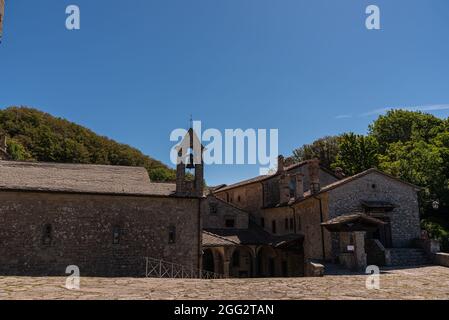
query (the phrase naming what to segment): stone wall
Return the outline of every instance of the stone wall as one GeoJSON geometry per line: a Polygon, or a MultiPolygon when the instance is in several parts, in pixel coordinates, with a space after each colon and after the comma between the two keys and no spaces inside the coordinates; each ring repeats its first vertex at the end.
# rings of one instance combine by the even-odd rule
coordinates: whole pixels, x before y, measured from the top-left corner
{"type": "Polygon", "coordinates": [[[0,275],[64,275],[67,265],[77,265],[80,269],[81,276],[144,276],[145,271],[144,257],[147,256],[198,268],[200,250],[199,225],[199,200],[183,198],[92,195],[20,192],[0,192],[0,275]],[[170,241],[169,234],[175,232],[174,241],[170,241]],[[114,243],[114,232],[118,234],[118,243],[114,243]],[[51,225],[49,234],[45,230],[51,225]]]}
{"type": "Polygon", "coordinates": [[[292,208],[285,206],[284,207],[274,208],[268,208],[263,210],[259,219],[257,222],[261,226],[261,219],[264,218],[264,229],[272,234],[283,235],[295,233],[295,225],[296,223],[292,208]],[[276,233],[273,232],[273,221],[276,225],[276,233]],[[290,228],[292,221],[293,223],[293,228],[290,228]]]}
{"type": "Polygon", "coordinates": [[[444,253],[441,252],[437,253],[436,253],[434,257],[434,262],[435,264],[447,267],[449,267],[449,255],[448,253],[444,253]]]}
{"type": "Polygon", "coordinates": [[[254,213],[256,216],[260,211],[262,207],[263,199],[262,183],[253,183],[255,184],[250,184],[240,187],[232,189],[222,193],[218,192],[217,196],[226,201],[237,206],[242,209],[254,213]]]}
{"type": "Polygon", "coordinates": [[[390,178],[375,172],[370,173],[347,183],[329,191],[329,214],[331,218],[356,211],[362,211],[361,200],[376,201],[387,201],[397,205],[397,208],[387,214],[391,222],[391,230],[393,247],[406,247],[411,246],[413,240],[420,237],[420,222],[417,192],[413,187],[390,178]]]}
{"type": "Polygon", "coordinates": [[[322,194],[316,198],[309,198],[293,205],[293,207],[286,206],[275,208],[269,208],[262,211],[261,217],[263,217],[265,222],[265,229],[272,234],[272,222],[276,220],[276,235],[282,235],[295,233],[304,235],[304,241],[303,245],[304,251],[304,257],[306,260],[311,259],[329,259],[331,256],[330,232],[321,227],[320,204],[320,198],[322,207],[323,221],[328,220],[327,203],[327,194],[322,194]],[[294,229],[285,228],[285,219],[294,219],[294,229]],[[324,256],[323,253],[323,236],[324,238],[324,256]]]}
{"type": "Polygon", "coordinates": [[[304,234],[304,253],[305,259],[323,260],[328,260],[331,255],[331,243],[330,234],[326,229],[321,226],[321,219],[324,221],[328,220],[328,204],[327,194],[322,194],[314,198],[309,198],[294,205],[296,218],[300,227],[297,232],[304,234]],[[320,198],[321,202],[322,218],[320,212],[320,198]],[[324,244],[324,256],[323,253],[323,242],[324,244]]]}
{"type": "Polygon", "coordinates": [[[208,195],[204,200],[203,198],[201,206],[202,220],[202,227],[206,229],[209,228],[226,228],[226,220],[232,219],[235,223],[235,228],[242,229],[248,228],[249,220],[249,214],[236,207],[233,205],[227,203],[221,199],[216,197],[212,195],[208,195]]]}
{"type": "MultiPolygon", "coordinates": [[[[263,181],[248,184],[228,190],[223,191],[217,190],[216,196],[245,210],[252,213],[256,217],[260,217],[261,210],[265,207],[273,206],[279,203],[279,175],[273,175],[273,177],[263,181]]],[[[308,168],[308,164],[290,169],[287,173],[291,175],[292,182],[291,185],[293,191],[296,188],[294,175],[301,172],[304,176],[303,180],[304,186],[304,192],[310,190],[310,182],[308,168]]],[[[337,178],[321,168],[319,175],[320,175],[320,183],[322,187],[339,180],[337,178]]]]}

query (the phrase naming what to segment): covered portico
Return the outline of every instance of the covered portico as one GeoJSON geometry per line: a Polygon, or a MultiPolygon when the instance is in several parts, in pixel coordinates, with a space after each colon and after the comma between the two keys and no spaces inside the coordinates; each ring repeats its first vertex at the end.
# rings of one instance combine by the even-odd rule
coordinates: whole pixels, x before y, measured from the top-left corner
{"type": "Polygon", "coordinates": [[[352,214],[343,215],[327,221],[321,224],[325,228],[332,233],[336,233],[339,240],[338,247],[338,256],[339,262],[349,269],[361,270],[366,268],[367,264],[367,255],[365,241],[367,231],[368,232],[374,232],[386,223],[363,213],[350,213],[352,214]]]}
{"type": "Polygon", "coordinates": [[[299,276],[303,275],[303,268],[304,260],[302,246],[303,236],[298,234],[275,237],[262,230],[254,228],[247,229],[215,229],[203,230],[203,270],[209,271],[222,274],[226,277],[276,277],[299,276]]]}

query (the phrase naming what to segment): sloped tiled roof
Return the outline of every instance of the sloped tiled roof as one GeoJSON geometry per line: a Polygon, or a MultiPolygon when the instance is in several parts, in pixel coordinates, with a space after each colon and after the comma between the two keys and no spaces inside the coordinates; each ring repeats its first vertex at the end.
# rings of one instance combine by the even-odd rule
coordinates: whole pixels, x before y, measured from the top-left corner
{"type": "MultiPolygon", "coordinates": [[[[239,187],[247,185],[258,182],[262,182],[269,179],[280,175],[280,173],[276,172],[276,173],[269,175],[262,175],[242,181],[216,189],[214,191],[218,193],[219,192],[225,191],[239,187]]],[[[312,160],[304,160],[306,161],[299,162],[284,168],[284,172],[288,172],[289,171],[303,166],[309,163],[312,160]]],[[[320,169],[339,179],[332,171],[320,165],[320,169]]]]}
{"type": "Polygon", "coordinates": [[[165,183],[151,183],[147,171],[141,167],[112,166],[106,165],[69,164],[53,163],[29,162],[0,161],[0,190],[20,190],[56,192],[93,193],[108,194],[147,195],[168,196],[173,194],[176,188],[175,184],[165,183]]]}
{"type": "Polygon", "coordinates": [[[325,186],[321,189],[321,191],[325,192],[352,181],[367,175],[371,173],[377,173],[395,181],[409,186],[414,188],[418,191],[422,189],[422,188],[410,183],[393,176],[390,175],[375,168],[371,168],[355,175],[351,176],[335,182],[325,186]]]}
{"type": "Polygon", "coordinates": [[[362,231],[366,230],[371,227],[376,227],[385,224],[384,222],[378,219],[369,216],[363,213],[352,213],[350,214],[342,215],[320,224],[325,227],[330,231],[362,231]]]}
{"type": "Polygon", "coordinates": [[[309,190],[305,192],[302,198],[294,199],[296,198],[291,198],[289,202],[271,205],[264,207],[265,209],[273,208],[289,206],[303,201],[312,197],[329,191],[344,185],[350,182],[363,177],[369,174],[373,173],[377,173],[384,176],[389,179],[409,186],[415,189],[415,191],[419,191],[423,189],[422,188],[393,176],[383,172],[375,168],[372,168],[357,174],[337,181],[321,188],[319,192],[312,194],[309,190]]]}
{"type": "Polygon", "coordinates": [[[238,243],[226,238],[205,230],[203,230],[202,235],[202,242],[203,246],[209,247],[224,246],[232,246],[240,244],[238,243]]]}
{"type": "Polygon", "coordinates": [[[290,234],[282,236],[276,236],[269,233],[259,226],[251,223],[247,229],[237,229],[233,228],[223,229],[207,229],[203,230],[203,246],[212,246],[247,245],[265,245],[276,246],[284,244],[291,241],[302,239],[304,235],[298,234],[290,234]]]}

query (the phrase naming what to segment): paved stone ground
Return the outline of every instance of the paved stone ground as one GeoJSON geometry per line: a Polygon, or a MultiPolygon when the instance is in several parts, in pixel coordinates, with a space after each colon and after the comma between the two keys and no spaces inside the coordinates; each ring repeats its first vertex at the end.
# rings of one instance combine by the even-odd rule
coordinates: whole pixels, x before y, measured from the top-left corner
{"type": "Polygon", "coordinates": [[[449,299],[449,268],[434,266],[428,266],[419,268],[389,269],[383,270],[380,279],[380,290],[367,290],[365,286],[366,276],[358,274],[342,275],[330,275],[320,278],[284,278],[208,280],[109,278],[81,278],[81,286],[79,291],[73,291],[65,289],[65,278],[59,277],[32,278],[28,277],[0,277],[0,299],[208,299],[230,299],[234,300],[247,299],[251,300],[270,299],[449,299]]]}

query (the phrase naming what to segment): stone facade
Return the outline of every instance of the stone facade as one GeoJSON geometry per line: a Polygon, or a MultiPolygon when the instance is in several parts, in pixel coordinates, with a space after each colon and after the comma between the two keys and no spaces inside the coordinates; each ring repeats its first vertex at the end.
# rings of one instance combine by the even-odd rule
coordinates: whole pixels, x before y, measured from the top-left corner
{"type": "Polygon", "coordinates": [[[82,276],[145,276],[145,257],[151,257],[199,268],[201,244],[198,225],[200,220],[199,199],[159,197],[75,194],[32,192],[0,192],[0,274],[5,275],[64,275],[67,265],[78,265],[82,276]]]}
{"type": "Polygon", "coordinates": [[[201,201],[201,207],[202,227],[203,229],[214,228],[224,228],[247,229],[249,225],[249,214],[241,209],[238,208],[225,202],[221,199],[216,197],[213,195],[209,195],[201,201]]]}
{"type": "Polygon", "coordinates": [[[362,201],[386,201],[396,205],[393,210],[384,214],[390,219],[392,247],[407,247],[412,245],[412,241],[420,237],[420,222],[418,200],[416,187],[410,185],[389,177],[378,172],[372,171],[371,173],[362,176],[329,191],[329,216],[330,218],[356,211],[363,211],[362,201]]]}
{"type": "MultiPolygon", "coordinates": [[[[202,248],[201,217],[201,203],[203,199],[203,162],[194,165],[195,174],[192,182],[185,175],[186,165],[178,166],[177,184],[151,183],[146,169],[136,167],[0,161],[0,275],[64,275],[68,265],[77,265],[82,276],[145,276],[146,257],[183,265],[190,269],[200,269],[202,248]]],[[[0,151],[6,148],[6,140],[1,139],[0,151]]]]}
{"type": "MultiPolygon", "coordinates": [[[[240,183],[222,188],[214,192],[216,196],[245,210],[252,213],[257,217],[263,208],[272,207],[280,202],[280,181],[282,176],[286,176],[288,180],[288,185],[293,198],[296,188],[296,178],[297,174],[302,174],[303,192],[309,191],[311,185],[309,168],[311,161],[306,161],[299,164],[293,165],[282,170],[271,176],[262,176],[255,179],[251,179],[247,182],[240,183]]],[[[319,181],[322,186],[328,185],[339,180],[338,178],[329,171],[322,167],[319,167],[319,181]]]]}

